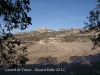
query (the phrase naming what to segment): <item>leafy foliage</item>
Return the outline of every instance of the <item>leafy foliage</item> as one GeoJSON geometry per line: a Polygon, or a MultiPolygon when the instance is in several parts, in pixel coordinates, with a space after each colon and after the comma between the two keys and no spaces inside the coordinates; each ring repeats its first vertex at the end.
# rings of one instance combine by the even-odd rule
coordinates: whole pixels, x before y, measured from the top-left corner
{"type": "Polygon", "coordinates": [[[29,26],[27,25],[31,25],[31,18],[26,14],[32,9],[28,6],[30,5],[30,1],[28,0],[0,0],[0,19],[2,19],[4,24],[4,25],[0,23],[0,63],[6,65],[10,65],[10,69],[11,68],[17,67],[17,63],[18,65],[19,63],[23,65],[22,66],[26,63],[27,60],[28,62],[27,53],[27,49],[26,47],[20,48],[19,47],[21,43],[21,41],[16,39],[12,33],[11,34],[11,30],[18,28],[22,30],[26,29],[29,26]],[[7,30],[8,31],[10,32],[8,34],[8,32],[7,33],[5,28],[4,30],[2,26],[3,26],[8,29],[7,30]]]}
{"type": "Polygon", "coordinates": [[[27,26],[31,24],[31,19],[32,18],[28,17],[27,12],[29,12],[31,9],[29,6],[30,3],[29,0],[0,0],[0,16],[2,16],[2,18],[5,22],[5,28],[6,26],[8,31],[9,31],[15,28],[20,28],[22,30],[26,29],[27,26]]]}
{"type": "MultiPolygon", "coordinates": [[[[0,55],[1,59],[0,57],[1,64],[8,65],[12,66],[13,67],[19,63],[19,62],[24,61],[24,63],[28,60],[27,55],[27,51],[25,47],[20,49],[19,51],[17,47],[18,46],[19,47],[21,43],[20,40],[15,40],[15,37],[12,35],[14,34],[8,33],[3,32],[3,34],[1,38],[0,39],[0,55]]],[[[24,64],[22,63],[21,63],[22,65],[24,64]]]]}
{"type": "Polygon", "coordinates": [[[95,44],[94,45],[93,49],[97,48],[95,47],[100,47],[100,4],[100,0],[97,1],[99,4],[97,4],[95,9],[90,11],[89,15],[90,13],[90,16],[86,17],[89,19],[89,23],[85,23],[86,26],[84,27],[88,29],[88,32],[90,32],[94,31],[98,34],[96,35],[90,36],[91,41],[95,44]]]}

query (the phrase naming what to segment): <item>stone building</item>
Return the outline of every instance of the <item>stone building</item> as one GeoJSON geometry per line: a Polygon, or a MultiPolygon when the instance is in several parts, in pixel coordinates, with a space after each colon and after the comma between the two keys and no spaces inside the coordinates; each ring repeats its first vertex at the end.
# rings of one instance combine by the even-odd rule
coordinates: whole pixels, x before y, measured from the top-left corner
{"type": "Polygon", "coordinates": [[[54,32],[54,30],[50,30],[45,28],[46,27],[41,27],[43,28],[39,28],[37,31],[41,33],[48,32],[54,32]]]}
{"type": "Polygon", "coordinates": [[[81,30],[77,28],[73,28],[71,29],[72,33],[79,33],[80,31],[81,30]]]}

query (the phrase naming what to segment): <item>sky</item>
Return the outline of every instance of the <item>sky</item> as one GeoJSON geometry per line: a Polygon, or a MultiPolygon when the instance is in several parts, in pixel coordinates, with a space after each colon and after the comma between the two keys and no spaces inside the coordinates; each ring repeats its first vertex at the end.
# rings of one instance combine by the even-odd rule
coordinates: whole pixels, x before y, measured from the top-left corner
{"type": "MultiPolygon", "coordinates": [[[[83,28],[85,25],[84,26],[84,21],[87,22],[88,22],[88,19],[85,17],[89,16],[89,12],[95,8],[95,4],[97,4],[97,0],[30,0],[31,3],[30,4],[31,9],[30,13],[27,14],[32,18],[32,25],[31,25],[25,30],[22,32],[26,31],[37,30],[38,28],[45,27],[48,29],[51,29],[56,31],[62,28],[63,29],[79,28],[83,28]]],[[[13,33],[21,32],[20,30],[16,29],[17,30],[13,30],[13,33]]]]}

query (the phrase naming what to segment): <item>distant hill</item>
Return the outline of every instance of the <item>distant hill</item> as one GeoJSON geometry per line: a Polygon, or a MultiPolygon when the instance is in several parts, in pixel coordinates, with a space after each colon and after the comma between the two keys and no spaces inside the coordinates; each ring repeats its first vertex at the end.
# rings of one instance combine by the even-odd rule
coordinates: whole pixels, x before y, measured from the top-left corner
{"type": "Polygon", "coordinates": [[[44,28],[46,27],[41,27],[43,28],[40,28],[34,31],[22,32],[21,32],[14,34],[16,38],[16,39],[20,39],[22,41],[27,41],[38,42],[42,41],[43,42],[85,42],[90,41],[89,36],[96,35],[97,35],[99,34],[94,31],[86,33],[87,30],[85,29],[71,28],[73,29],[61,29],[57,31],[52,30],[48,29],[44,28]]]}

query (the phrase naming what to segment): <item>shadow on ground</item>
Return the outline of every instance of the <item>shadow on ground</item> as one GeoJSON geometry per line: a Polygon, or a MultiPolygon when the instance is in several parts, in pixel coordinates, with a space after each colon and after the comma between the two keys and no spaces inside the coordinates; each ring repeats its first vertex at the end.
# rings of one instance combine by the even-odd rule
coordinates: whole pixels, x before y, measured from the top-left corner
{"type": "Polygon", "coordinates": [[[6,71],[10,69],[1,69],[0,71],[0,75],[100,75],[100,54],[95,54],[97,55],[91,55],[82,57],[78,57],[74,56],[70,58],[70,62],[65,62],[57,63],[57,64],[55,63],[56,58],[54,58],[55,60],[53,60],[52,57],[46,58],[42,57],[38,63],[39,64],[32,64],[26,65],[22,68],[20,65],[17,69],[12,69],[14,70],[18,70],[19,68],[19,71],[6,71]],[[52,64],[51,59],[53,62],[52,64]],[[49,62],[50,60],[50,63],[47,62],[49,62]]]}

